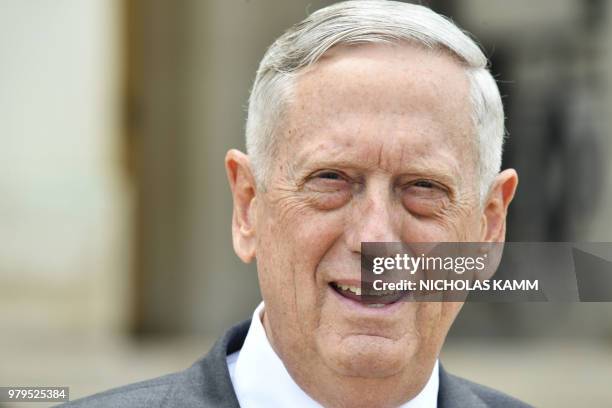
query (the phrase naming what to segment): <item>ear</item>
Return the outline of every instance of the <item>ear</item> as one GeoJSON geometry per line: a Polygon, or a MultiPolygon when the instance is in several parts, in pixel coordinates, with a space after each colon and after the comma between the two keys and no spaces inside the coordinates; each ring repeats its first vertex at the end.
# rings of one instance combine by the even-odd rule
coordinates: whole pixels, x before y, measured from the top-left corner
{"type": "Polygon", "coordinates": [[[506,219],[508,207],[514,196],[518,183],[518,177],[515,169],[506,169],[497,175],[492,185],[484,205],[484,209],[482,217],[482,242],[504,242],[506,231],[506,219]]]}
{"type": "Polygon", "coordinates": [[[249,159],[247,155],[237,150],[233,149],[228,151],[225,158],[225,165],[233,200],[232,230],[233,246],[236,253],[243,262],[248,263],[252,261],[255,256],[256,244],[254,222],[256,187],[255,179],[251,170],[249,159]]]}

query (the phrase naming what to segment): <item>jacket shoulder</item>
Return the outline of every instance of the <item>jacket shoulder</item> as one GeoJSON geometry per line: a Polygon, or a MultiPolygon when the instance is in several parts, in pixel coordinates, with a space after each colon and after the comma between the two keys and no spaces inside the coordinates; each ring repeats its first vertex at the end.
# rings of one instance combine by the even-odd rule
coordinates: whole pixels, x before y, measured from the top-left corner
{"type": "Polygon", "coordinates": [[[102,392],[64,404],[62,407],[72,408],[83,407],[133,407],[138,408],[143,407],[161,407],[164,400],[175,382],[180,381],[183,372],[166,375],[160,377],[123,386],[102,392]]]}
{"type": "Polygon", "coordinates": [[[480,399],[487,407],[506,408],[530,408],[532,406],[518,399],[497,390],[468,380],[463,378],[448,374],[452,379],[455,382],[460,386],[468,389],[480,399]]]}
{"type": "Polygon", "coordinates": [[[233,389],[226,362],[227,355],[241,348],[250,324],[248,320],[231,328],[215,344],[207,355],[199,360],[186,370],[156,378],[112,389],[64,404],[62,407],[72,408],[87,407],[115,407],[119,408],[128,407],[133,408],[182,407],[188,408],[205,406],[226,407],[238,407],[238,402],[233,389]]]}

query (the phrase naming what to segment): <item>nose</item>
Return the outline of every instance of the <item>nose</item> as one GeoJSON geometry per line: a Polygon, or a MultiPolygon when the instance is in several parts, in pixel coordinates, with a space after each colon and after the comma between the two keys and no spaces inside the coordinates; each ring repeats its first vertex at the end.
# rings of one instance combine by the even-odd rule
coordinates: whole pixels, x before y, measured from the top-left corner
{"type": "Polygon", "coordinates": [[[349,249],[353,252],[361,253],[361,242],[396,242],[400,241],[400,236],[399,232],[401,229],[399,217],[395,213],[396,209],[392,199],[393,195],[387,182],[380,180],[377,182],[372,182],[366,185],[365,189],[353,197],[352,210],[348,214],[345,226],[345,236],[349,249]]]}

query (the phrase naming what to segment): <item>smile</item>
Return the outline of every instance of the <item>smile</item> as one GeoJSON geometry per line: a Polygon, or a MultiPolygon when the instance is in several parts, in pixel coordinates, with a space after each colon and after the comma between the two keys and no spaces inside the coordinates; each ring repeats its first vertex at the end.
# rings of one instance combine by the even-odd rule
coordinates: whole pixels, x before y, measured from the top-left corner
{"type": "Polygon", "coordinates": [[[332,289],[341,296],[347,299],[357,302],[370,308],[381,308],[395,303],[407,297],[409,293],[408,291],[393,291],[389,290],[383,291],[379,290],[375,290],[369,285],[364,285],[358,286],[336,282],[330,282],[329,284],[332,289]]]}

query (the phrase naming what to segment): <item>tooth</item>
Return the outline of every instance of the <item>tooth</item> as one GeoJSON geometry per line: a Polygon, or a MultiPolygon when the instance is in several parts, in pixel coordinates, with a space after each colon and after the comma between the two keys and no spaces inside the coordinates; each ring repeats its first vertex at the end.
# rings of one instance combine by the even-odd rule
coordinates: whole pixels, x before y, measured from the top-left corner
{"type": "Polygon", "coordinates": [[[361,295],[361,288],[356,288],[356,290],[354,290],[354,293],[357,295],[361,295]]]}
{"type": "Polygon", "coordinates": [[[368,304],[367,306],[371,308],[380,308],[385,306],[385,304],[368,304]]]}

